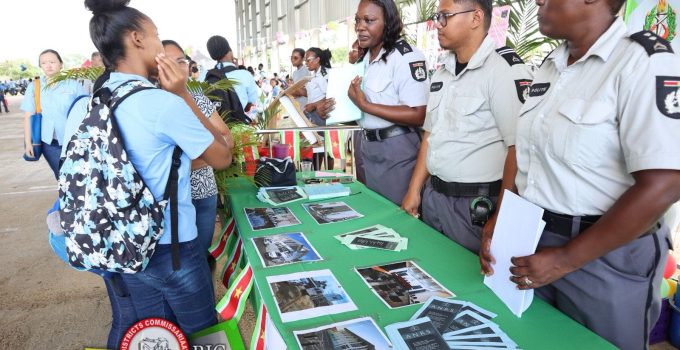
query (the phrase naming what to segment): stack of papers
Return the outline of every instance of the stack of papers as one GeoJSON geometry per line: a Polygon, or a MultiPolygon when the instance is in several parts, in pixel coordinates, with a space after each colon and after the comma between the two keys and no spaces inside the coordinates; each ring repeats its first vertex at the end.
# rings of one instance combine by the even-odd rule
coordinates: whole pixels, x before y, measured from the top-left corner
{"type": "Polygon", "coordinates": [[[366,228],[335,236],[341,243],[353,250],[372,248],[394,251],[400,251],[406,249],[408,245],[408,239],[400,236],[397,232],[390,228],[380,225],[375,225],[366,228]]]}
{"type": "Polygon", "coordinates": [[[348,196],[351,194],[350,188],[342,185],[343,184],[324,184],[320,185],[312,185],[304,186],[304,191],[307,195],[310,200],[316,200],[348,196]]]}
{"type": "Polygon", "coordinates": [[[386,327],[387,335],[392,341],[396,349],[406,349],[410,350],[423,349],[457,349],[466,350],[517,349],[517,345],[491,319],[496,317],[496,315],[469,302],[459,301],[437,297],[433,297],[416,312],[410,321],[398,323],[386,327]]]}
{"type": "Polygon", "coordinates": [[[293,202],[306,199],[308,197],[303,190],[298,186],[292,186],[290,187],[261,187],[258,192],[257,197],[260,201],[276,206],[293,202]]]}

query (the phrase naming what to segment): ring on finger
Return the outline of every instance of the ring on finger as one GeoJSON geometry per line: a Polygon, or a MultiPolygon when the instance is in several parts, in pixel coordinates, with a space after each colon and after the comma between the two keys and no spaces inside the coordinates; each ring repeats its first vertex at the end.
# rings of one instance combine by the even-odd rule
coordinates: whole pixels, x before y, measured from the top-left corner
{"type": "Polygon", "coordinates": [[[532,282],[528,277],[529,276],[525,276],[523,280],[522,280],[524,285],[529,286],[531,286],[533,284],[533,280],[532,282]]]}

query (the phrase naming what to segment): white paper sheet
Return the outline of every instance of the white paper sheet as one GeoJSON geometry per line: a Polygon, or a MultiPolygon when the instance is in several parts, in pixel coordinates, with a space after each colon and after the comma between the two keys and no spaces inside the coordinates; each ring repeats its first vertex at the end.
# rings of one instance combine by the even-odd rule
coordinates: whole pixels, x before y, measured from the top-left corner
{"type": "Polygon", "coordinates": [[[519,257],[531,255],[535,253],[540,237],[546,224],[542,219],[543,209],[505,189],[502,203],[496,224],[490,251],[497,262],[493,266],[494,274],[484,278],[484,282],[506,305],[517,317],[521,317],[522,313],[530,306],[533,300],[533,290],[518,290],[516,284],[510,280],[511,274],[510,270],[512,257],[519,257]]]}
{"type": "Polygon", "coordinates": [[[335,99],[335,106],[334,110],[328,113],[329,117],[326,121],[326,125],[330,125],[359,120],[362,116],[362,112],[351,100],[348,95],[348,92],[351,81],[357,76],[363,76],[364,64],[356,64],[354,65],[349,65],[339,68],[334,68],[329,71],[326,97],[335,99]]]}

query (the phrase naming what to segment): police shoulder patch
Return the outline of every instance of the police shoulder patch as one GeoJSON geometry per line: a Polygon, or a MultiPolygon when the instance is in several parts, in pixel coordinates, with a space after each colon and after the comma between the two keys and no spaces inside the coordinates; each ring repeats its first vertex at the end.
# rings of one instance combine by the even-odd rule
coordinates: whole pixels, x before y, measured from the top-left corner
{"type": "Polygon", "coordinates": [[[667,117],[674,119],[680,119],[680,77],[674,76],[656,76],[656,98],[657,106],[660,112],[667,117]]]}
{"type": "Polygon", "coordinates": [[[518,98],[521,103],[525,103],[529,96],[531,84],[532,84],[532,80],[528,79],[518,79],[520,80],[515,80],[515,84],[518,98]]]}
{"type": "Polygon", "coordinates": [[[403,55],[413,52],[413,50],[411,46],[404,40],[400,40],[395,43],[395,48],[403,55]]]}
{"type": "Polygon", "coordinates": [[[424,82],[427,78],[427,73],[425,61],[413,61],[415,62],[410,62],[409,65],[412,75],[413,79],[419,82],[424,82]]]}
{"type": "Polygon", "coordinates": [[[512,48],[505,46],[500,48],[499,48],[495,51],[499,54],[507,61],[510,66],[512,66],[516,64],[523,64],[524,62],[521,58],[512,48]]]}
{"type": "Polygon", "coordinates": [[[658,53],[674,53],[670,43],[666,40],[660,37],[654,33],[650,31],[642,31],[629,35],[631,39],[636,42],[643,46],[649,56],[658,53]]]}

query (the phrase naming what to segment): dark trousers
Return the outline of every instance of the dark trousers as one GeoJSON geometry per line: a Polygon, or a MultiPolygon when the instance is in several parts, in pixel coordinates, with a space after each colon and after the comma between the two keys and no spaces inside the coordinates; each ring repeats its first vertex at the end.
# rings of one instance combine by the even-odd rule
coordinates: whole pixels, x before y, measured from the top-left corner
{"type": "Polygon", "coordinates": [[[53,172],[56,180],[58,180],[59,172],[59,166],[61,151],[61,147],[57,140],[53,140],[51,144],[47,144],[42,141],[42,153],[50,168],[53,172]]]}

